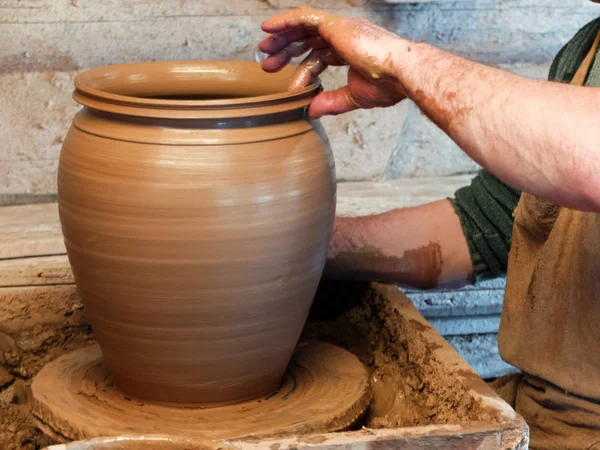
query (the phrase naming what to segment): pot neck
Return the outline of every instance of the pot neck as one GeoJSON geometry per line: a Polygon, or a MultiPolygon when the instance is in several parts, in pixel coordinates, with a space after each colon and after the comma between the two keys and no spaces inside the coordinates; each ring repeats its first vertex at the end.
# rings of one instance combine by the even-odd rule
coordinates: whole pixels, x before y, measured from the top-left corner
{"type": "Polygon", "coordinates": [[[92,69],[77,75],[75,82],[74,101],[95,111],[126,116],[169,119],[202,119],[219,122],[223,120],[239,122],[257,120],[264,116],[280,116],[291,112],[302,113],[321,89],[319,81],[299,91],[291,92],[287,90],[295,70],[291,66],[276,74],[268,74],[262,71],[260,64],[251,62],[190,61],[154,63],[126,64],[92,69]]]}

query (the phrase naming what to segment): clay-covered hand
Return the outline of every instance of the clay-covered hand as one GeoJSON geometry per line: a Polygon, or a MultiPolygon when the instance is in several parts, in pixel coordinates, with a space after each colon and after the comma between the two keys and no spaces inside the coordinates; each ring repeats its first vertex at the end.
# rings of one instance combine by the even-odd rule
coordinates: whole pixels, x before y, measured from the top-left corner
{"type": "Polygon", "coordinates": [[[262,63],[263,70],[270,72],[278,71],[288,64],[293,57],[298,57],[311,50],[307,58],[299,65],[290,88],[295,91],[309,84],[329,66],[349,65],[347,86],[333,91],[327,91],[319,94],[310,105],[308,112],[310,118],[339,114],[361,108],[384,107],[394,105],[406,97],[401,85],[397,80],[394,57],[399,46],[406,45],[406,41],[398,36],[363,19],[355,19],[336,16],[307,7],[302,7],[295,10],[273,17],[262,24],[262,29],[270,35],[259,44],[259,49],[269,55],[262,63]]]}

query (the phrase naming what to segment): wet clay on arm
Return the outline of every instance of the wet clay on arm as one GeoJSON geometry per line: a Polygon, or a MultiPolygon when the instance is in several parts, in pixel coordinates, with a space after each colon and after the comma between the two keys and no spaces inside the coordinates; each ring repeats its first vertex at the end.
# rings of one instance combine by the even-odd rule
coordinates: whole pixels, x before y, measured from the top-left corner
{"type": "MultiPolygon", "coordinates": [[[[528,79],[499,69],[472,62],[426,44],[411,43],[398,46],[397,59],[398,77],[407,94],[433,122],[445,132],[478,164],[506,183],[551,203],[577,210],[600,212],[600,150],[597,144],[597,126],[600,115],[600,88],[575,86],[561,83],[528,79]]],[[[594,21],[585,28],[594,34],[600,27],[600,21],[594,21]]]]}
{"type": "Polygon", "coordinates": [[[431,288],[442,285],[466,284],[473,281],[473,268],[467,244],[460,221],[448,199],[417,207],[400,209],[377,215],[353,218],[336,218],[332,240],[330,246],[325,272],[326,278],[374,280],[400,284],[423,288],[431,288]]]}

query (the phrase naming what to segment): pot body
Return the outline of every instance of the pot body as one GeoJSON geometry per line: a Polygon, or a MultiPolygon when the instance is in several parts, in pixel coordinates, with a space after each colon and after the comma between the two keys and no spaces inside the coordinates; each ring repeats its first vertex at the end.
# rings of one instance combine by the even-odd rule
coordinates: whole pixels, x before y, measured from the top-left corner
{"type": "Polygon", "coordinates": [[[62,148],[58,174],[59,211],[69,259],[87,314],[116,384],[126,395],[152,402],[192,405],[219,405],[260,397],[277,389],[302,330],[324,266],[335,214],[335,185],[334,164],[327,140],[318,123],[305,121],[301,107],[258,116],[210,119],[127,116],[86,107],[77,114],[62,148]]]}

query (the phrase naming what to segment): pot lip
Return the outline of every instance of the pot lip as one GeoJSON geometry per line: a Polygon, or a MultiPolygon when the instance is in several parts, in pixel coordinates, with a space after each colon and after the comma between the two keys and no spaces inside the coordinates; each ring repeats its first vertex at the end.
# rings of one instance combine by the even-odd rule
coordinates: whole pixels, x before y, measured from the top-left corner
{"type": "MultiPolygon", "coordinates": [[[[119,72],[131,72],[135,67],[139,71],[161,68],[162,65],[167,72],[184,72],[194,68],[199,73],[208,69],[226,65],[239,69],[249,69],[260,65],[260,63],[247,61],[207,60],[191,60],[189,61],[171,61],[149,62],[119,64],[99,67],[86,70],[77,74],[74,81],[75,89],[74,97],[78,103],[97,109],[98,101],[111,104],[142,108],[179,109],[200,111],[204,110],[246,108],[256,106],[265,106],[313,97],[322,89],[320,79],[315,80],[315,82],[297,91],[283,91],[278,93],[253,96],[244,96],[222,99],[200,100],[168,99],[141,97],[113,93],[91,87],[89,83],[106,75],[108,71],[119,72]],[[91,98],[89,103],[86,98],[91,98]]],[[[280,76],[287,75],[291,78],[295,70],[295,66],[288,66],[280,71],[280,76]]],[[[265,77],[269,77],[269,73],[265,72],[265,77]]]]}

